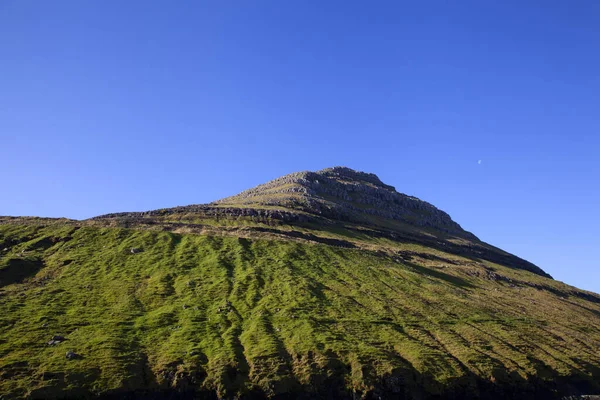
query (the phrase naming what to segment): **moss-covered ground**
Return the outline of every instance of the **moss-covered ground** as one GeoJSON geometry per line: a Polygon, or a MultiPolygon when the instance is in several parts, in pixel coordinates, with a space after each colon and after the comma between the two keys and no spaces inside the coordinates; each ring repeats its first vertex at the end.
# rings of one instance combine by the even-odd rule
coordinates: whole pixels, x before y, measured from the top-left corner
{"type": "Polygon", "coordinates": [[[169,393],[225,398],[290,396],[416,398],[470,397],[524,398],[600,391],[600,297],[533,273],[414,244],[379,239],[373,248],[385,246],[388,251],[338,247],[290,240],[258,239],[112,228],[36,222],[0,225],[0,398],[47,398],[169,393]],[[64,336],[64,341],[48,345],[54,335],[64,336]],[[72,351],[79,356],[68,360],[66,351],[72,351]]]}

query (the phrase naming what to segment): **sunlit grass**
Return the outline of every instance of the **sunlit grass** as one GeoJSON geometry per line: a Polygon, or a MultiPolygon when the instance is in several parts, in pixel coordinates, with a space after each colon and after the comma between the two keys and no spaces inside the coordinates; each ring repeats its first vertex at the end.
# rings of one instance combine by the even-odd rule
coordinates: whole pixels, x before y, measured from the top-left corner
{"type": "Polygon", "coordinates": [[[252,239],[100,227],[31,223],[0,225],[0,394],[7,396],[57,397],[140,389],[193,388],[230,396],[256,391],[268,395],[296,390],[317,390],[318,382],[337,382],[350,391],[365,393],[398,376],[407,392],[434,395],[450,387],[475,386],[477,381],[508,382],[518,387],[533,378],[551,386],[563,376],[597,389],[600,366],[600,303],[569,286],[529,272],[451,254],[422,245],[378,239],[338,227],[319,235],[365,242],[364,248],[349,249],[290,240],[252,239]],[[52,347],[47,344],[53,335],[65,335],[66,341],[52,347]],[[393,255],[400,251],[412,251],[411,261],[393,255]],[[69,361],[64,355],[70,349],[82,357],[69,361]],[[385,248],[387,252],[367,250],[370,246],[385,248]]]}

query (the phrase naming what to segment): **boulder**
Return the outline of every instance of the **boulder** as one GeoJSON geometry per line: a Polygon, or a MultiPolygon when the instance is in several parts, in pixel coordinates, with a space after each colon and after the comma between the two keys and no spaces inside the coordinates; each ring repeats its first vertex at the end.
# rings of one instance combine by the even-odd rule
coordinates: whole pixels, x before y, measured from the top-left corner
{"type": "Polygon", "coordinates": [[[70,360],[77,359],[78,359],[82,357],[78,354],[72,351],[67,351],[66,354],[66,358],[70,360]]]}

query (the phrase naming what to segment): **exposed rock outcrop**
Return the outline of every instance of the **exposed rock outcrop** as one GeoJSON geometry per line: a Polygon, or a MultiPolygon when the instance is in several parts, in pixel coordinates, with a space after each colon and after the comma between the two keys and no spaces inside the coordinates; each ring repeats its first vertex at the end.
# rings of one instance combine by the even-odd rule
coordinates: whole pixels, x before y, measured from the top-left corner
{"type": "Polygon", "coordinates": [[[430,204],[417,198],[397,192],[394,187],[383,183],[376,175],[357,171],[344,167],[334,167],[315,172],[300,172],[287,175],[245,191],[237,195],[214,202],[215,205],[258,206],[284,207],[298,209],[310,214],[314,214],[334,219],[351,220],[358,222],[368,222],[375,217],[395,220],[419,227],[426,227],[469,239],[477,239],[474,235],[462,229],[449,215],[430,204]]]}

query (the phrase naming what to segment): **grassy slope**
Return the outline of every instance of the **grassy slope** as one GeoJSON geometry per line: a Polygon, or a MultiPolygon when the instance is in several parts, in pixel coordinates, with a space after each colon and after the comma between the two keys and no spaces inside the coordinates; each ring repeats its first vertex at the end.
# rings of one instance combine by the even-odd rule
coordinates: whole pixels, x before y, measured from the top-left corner
{"type": "Polygon", "coordinates": [[[291,391],[318,392],[323,395],[344,391],[420,398],[442,393],[477,394],[491,396],[534,396],[544,389],[565,393],[578,390],[600,391],[600,305],[595,296],[531,273],[464,258],[414,245],[386,242],[392,250],[411,251],[415,256],[403,259],[383,253],[288,241],[258,240],[93,227],[30,224],[0,226],[0,394],[8,398],[28,395],[41,398],[141,390],[197,390],[225,397],[251,393],[270,396],[291,391]],[[55,333],[68,339],[55,347],[46,344],[55,333]],[[67,361],[64,353],[71,349],[83,358],[67,361]],[[131,247],[143,250],[132,255],[131,247]]]}

